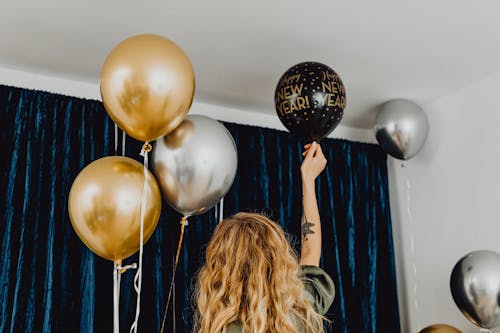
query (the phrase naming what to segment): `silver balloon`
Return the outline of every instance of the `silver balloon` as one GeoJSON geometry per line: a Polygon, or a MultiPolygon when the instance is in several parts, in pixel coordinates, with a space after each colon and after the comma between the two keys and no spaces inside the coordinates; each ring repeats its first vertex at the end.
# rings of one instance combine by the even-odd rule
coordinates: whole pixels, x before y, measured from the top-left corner
{"type": "Polygon", "coordinates": [[[500,326],[500,254],[490,251],[483,250],[470,253],[459,260],[452,272],[450,282],[451,293],[456,304],[465,317],[474,324],[482,328],[490,329],[500,326]]]}
{"type": "Polygon", "coordinates": [[[422,148],[427,138],[429,127],[427,118],[421,107],[411,101],[402,99],[396,99],[384,103],[380,108],[374,123],[374,129],[376,138],[379,144],[385,152],[398,159],[407,160],[416,155],[422,148]]]}
{"type": "Polygon", "coordinates": [[[237,166],[237,152],[235,143],[229,131],[219,122],[211,118],[200,115],[188,115],[182,123],[170,134],[156,141],[153,157],[154,171],[163,194],[170,205],[183,215],[188,216],[200,214],[214,206],[229,190],[236,174],[237,166]]]}

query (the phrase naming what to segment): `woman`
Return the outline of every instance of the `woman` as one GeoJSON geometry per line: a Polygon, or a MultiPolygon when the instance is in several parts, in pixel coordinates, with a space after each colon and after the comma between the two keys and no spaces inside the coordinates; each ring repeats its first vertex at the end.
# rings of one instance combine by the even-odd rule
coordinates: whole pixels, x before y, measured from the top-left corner
{"type": "Polygon", "coordinates": [[[303,197],[302,239],[300,260],[298,261],[282,230],[278,224],[259,214],[249,213],[239,213],[222,221],[215,230],[206,250],[206,262],[198,276],[198,283],[195,295],[197,304],[197,332],[202,333],[269,333],[278,333],[299,332],[312,333],[323,332],[323,317],[333,301],[334,287],[332,280],[319,266],[321,251],[321,228],[315,190],[315,180],[326,166],[326,160],[319,145],[314,142],[305,146],[305,158],[301,166],[303,197]]]}

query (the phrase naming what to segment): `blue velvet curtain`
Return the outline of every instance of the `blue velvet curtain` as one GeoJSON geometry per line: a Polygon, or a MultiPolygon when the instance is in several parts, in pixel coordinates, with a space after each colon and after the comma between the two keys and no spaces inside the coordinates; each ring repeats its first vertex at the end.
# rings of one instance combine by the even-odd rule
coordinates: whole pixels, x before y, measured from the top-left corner
{"type": "MultiPolygon", "coordinates": [[[[67,198],[73,180],[81,169],[95,159],[114,154],[114,127],[100,102],[0,85],[1,162],[0,167],[0,233],[2,250],[0,254],[0,332],[112,332],[112,263],[93,255],[76,236],[70,224],[67,208],[67,198]]],[[[327,316],[333,322],[327,329],[338,333],[381,332],[400,332],[391,223],[389,205],[386,156],[376,145],[328,139],[321,142],[328,159],[328,165],[318,182],[318,196],[323,225],[323,267],[333,276],[337,289],[336,299],[327,316]]],[[[302,144],[287,133],[268,129],[225,123],[237,143],[239,158],[239,168],[234,184],[224,201],[225,216],[241,210],[263,212],[280,222],[296,247],[300,241],[301,192],[299,174],[302,144]]],[[[159,225],[152,238],[145,246],[140,332],[158,332],[162,320],[179,232],[179,215],[165,205],[159,225]]],[[[203,249],[217,222],[216,209],[191,219],[187,228],[176,279],[174,298],[175,308],[168,311],[166,332],[191,332],[192,310],[191,293],[194,275],[203,261],[203,249]]],[[[134,271],[123,273],[120,314],[121,332],[128,332],[135,313],[134,271]]],[[[126,154],[139,160],[140,143],[128,138],[126,154]]],[[[124,263],[136,262],[137,258],[132,257],[124,263]]]]}

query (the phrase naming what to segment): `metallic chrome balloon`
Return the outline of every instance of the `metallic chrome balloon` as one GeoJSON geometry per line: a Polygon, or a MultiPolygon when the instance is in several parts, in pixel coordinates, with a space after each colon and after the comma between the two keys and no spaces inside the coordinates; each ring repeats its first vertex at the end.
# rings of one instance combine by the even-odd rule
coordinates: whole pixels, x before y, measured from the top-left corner
{"type": "Polygon", "coordinates": [[[157,177],[160,187],[167,201],[175,210],[187,216],[200,214],[214,206],[229,190],[236,174],[237,166],[237,152],[235,143],[229,131],[218,121],[202,115],[188,115],[184,121],[170,134],[156,141],[153,156],[154,172],[157,177]]]}
{"type": "Polygon", "coordinates": [[[470,253],[459,260],[452,272],[450,282],[451,293],[456,304],[465,317],[474,324],[482,328],[490,329],[500,326],[500,254],[490,251],[483,250],[470,253]]]}
{"type": "MultiPolygon", "coordinates": [[[[99,159],[91,163],[82,170],[74,181],[69,194],[68,204],[70,220],[78,236],[93,252],[102,257],[120,264],[122,260],[130,256],[139,250],[140,242],[140,229],[142,196],[145,178],[142,164],[130,158],[121,156],[112,156],[99,159]]],[[[148,172],[148,180],[146,184],[146,200],[144,220],[144,242],[146,242],[155,230],[160,215],[162,202],[160,190],[154,176],[148,172]]]]}
{"type": "Polygon", "coordinates": [[[169,133],[177,127],[185,117],[191,105],[195,89],[195,79],[192,65],[188,57],[174,42],[157,35],[146,34],[130,37],[115,46],[106,59],[102,68],[100,89],[104,106],[112,120],[130,136],[141,141],[155,140],[169,133]]]}
{"type": "Polygon", "coordinates": [[[413,102],[402,99],[396,99],[384,103],[380,108],[374,123],[374,129],[376,138],[379,144],[385,152],[398,159],[407,160],[416,155],[422,148],[428,136],[429,127],[427,118],[421,107],[413,102]]]}
{"type": "Polygon", "coordinates": [[[421,330],[419,333],[462,333],[461,331],[454,327],[449,325],[443,324],[435,324],[427,327],[421,330]]]}

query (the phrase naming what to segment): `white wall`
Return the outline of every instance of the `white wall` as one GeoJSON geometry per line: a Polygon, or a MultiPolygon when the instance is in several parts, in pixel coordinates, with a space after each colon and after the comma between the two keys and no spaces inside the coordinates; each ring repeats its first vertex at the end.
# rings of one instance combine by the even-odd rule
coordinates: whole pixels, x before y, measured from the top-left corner
{"type": "Polygon", "coordinates": [[[467,333],[480,331],[463,317],[454,304],[449,287],[449,279],[453,266],[464,255],[472,250],[487,249],[500,252],[500,108],[500,72],[425,106],[430,125],[429,137],[422,151],[402,168],[399,161],[390,159],[391,200],[395,239],[398,244],[399,281],[401,297],[407,301],[401,305],[408,315],[403,332],[415,333],[424,327],[436,323],[447,323],[453,325],[467,333]]]}

